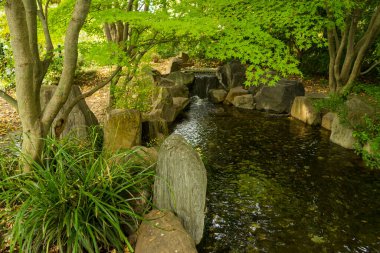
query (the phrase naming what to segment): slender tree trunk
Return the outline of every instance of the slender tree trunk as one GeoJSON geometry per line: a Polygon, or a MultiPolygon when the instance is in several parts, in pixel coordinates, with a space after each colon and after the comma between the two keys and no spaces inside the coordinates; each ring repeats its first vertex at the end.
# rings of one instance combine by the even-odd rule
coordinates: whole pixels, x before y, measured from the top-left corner
{"type": "Polygon", "coordinates": [[[354,85],[357,78],[360,74],[363,61],[368,49],[375,39],[380,33],[380,4],[375,9],[364,35],[356,41],[358,26],[360,20],[358,16],[361,12],[358,10],[354,10],[352,16],[350,16],[345,25],[344,31],[341,32],[341,37],[335,27],[328,30],[328,46],[330,59],[329,70],[329,84],[330,92],[338,92],[341,94],[346,94],[350,92],[354,85]]]}
{"type": "Polygon", "coordinates": [[[330,55],[329,62],[329,89],[332,93],[336,92],[336,84],[334,68],[335,64],[336,52],[335,47],[335,43],[332,30],[329,30],[328,33],[328,41],[329,57],[330,55]]]}
{"type": "MultiPolygon", "coordinates": [[[[56,92],[43,111],[40,104],[40,90],[43,78],[46,72],[43,67],[47,68],[49,65],[43,66],[40,57],[38,49],[37,28],[37,5],[35,0],[7,0],[5,4],[5,9],[11,37],[11,45],[13,50],[14,56],[16,79],[16,90],[17,106],[22,126],[23,136],[22,150],[27,159],[31,159],[37,162],[41,160],[42,153],[44,145],[44,138],[46,138],[53,121],[64,104],[67,100],[72,86],[74,74],[77,62],[77,49],[79,33],[89,10],[91,0],[77,0],[74,9],[71,20],[66,32],[63,71],[56,92]]],[[[27,171],[30,170],[30,166],[26,163],[23,170],[27,171]]],[[[48,45],[51,50],[53,45],[48,45]]]]}

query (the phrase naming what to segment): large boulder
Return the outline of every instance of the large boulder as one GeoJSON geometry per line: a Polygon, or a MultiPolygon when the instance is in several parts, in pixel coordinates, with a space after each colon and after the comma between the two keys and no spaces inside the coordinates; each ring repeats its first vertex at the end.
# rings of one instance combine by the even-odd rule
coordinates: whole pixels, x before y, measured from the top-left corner
{"type": "Polygon", "coordinates": [[[247,95],[243,95],[234,97],[234,99],[232,103],[235,107],[239,108],[248,109],[254,109],[254,98],[252,94],[245,94],[247,95]]]}
{"type": "Polygon", "coordinates": [[[219,80],[225,88],[230,89],[238,86],[242,86],[244,83],[246,79],[245,73],[247,68],[238,61],[230,61],[232,62],[226,64],[223,66],[218,68],[217,73],[218,78],[219,80]]]}
{"type": "Polygon", "coordinates": [[[174,57],[169,60],[169,63],[167,67],[166,73],[170,73],[178,71],[180,71],[182,67],[183,61],[181,58],[174,57]]]}
{"type": "Polygon", "coordinates": [[[213,89],[218,89],[220,88],[220,84],[218,79],[215,75],[205,73],[207,74],[201,74],[196,77],[192,86],[190,90],[191,96],[197,96],[200,98],[207,98],[208,96],[209,91],[213,89]]]}
{"type": "Polygon", "coordinates": [[[298,96],[305,96],[305,91],[303,86],[300,82],[293,80],[289,80],[283,79],[278,82],[276,86],[272,87],[266,86],[262,87],[260,91],[255,95],[256,109],[260,110],[271,111],[277,113],[290,113],[294,98],[298,96]]]}
{"type": "Polygon", "coordinates": [[[354,95],[349,98],[345,103],[347,110],[347,118],[351,126],[357,127],[361,126],[365,126],[365,119],[366,117],[373,118],[376,112],[375,107],[371,106],[368,102],[364,101],[360,96],[356,95],[354,95]]]}
{"type": "Polygon", "coordinates": [[[189,96],[189,90],[185,85],[179,84],[181,85],[170,86],[172,87],[167,87],[167,89],[173,98],[174,97],[183,97],[188,98],[189,96]]]}
{"type": "Polygon", "coordinates": [[[186,53],[184,52],[180,52],[177,57],[181,59],[182,59],[183,62],[186,63],[190,60],[190,56],[186,53]]]}
{"type": "MultiPolygon", "coordinates": [[[[71,91],[67,101],[62,108],[56,118],[53,122],[52,126],[51,131],[52,136],[57,137],[63,137],[69,135],[73,136],[79,139],[86,139],[89,135],[89,127],[93,127],[99,125],[98,121],[96,117],[83,99],[78,102],[73,108],[65,122],[63,122],[62,116],[74,99],[82,94],[79,86],[74,85],[71,91]]],[[[49,102],[57,88],[57,86],[42,86],[40,94],[41,94],[41,107],[44,108],[48,102],[49,102]]]]}
{"type": "Polygon", "coordinates": [[[201,241],[203,235],[205,212],[206,190],[207,184],[206,169],[199,155],[183,137],[179,135],[173,134],[166,139],[159,150],[154,187],[154,203],[157,208],[169,210],[177,214],[186,230],[192,237],[197,244],[201,241]]]}
{"type": "Polygon", "coordinates": [[[237,87],[235,87],[229,90],[228,94],[227,95],[225,101],[224,99],[224,104],[229,105],[233,104],[234,98],[237,96],[245,95],[248,94],[248,91],[246,90],[241,86],[237,87]]]}
{"type": "Polygon", "coordinates": [[[122,149],[129,149],[133,147],[141,144],[141,137],[142,127],[141,114],[138,110],[120,109],[115,109],[107,112],[105,121],[104,126],[104,149],[110,152],[113,152],[122,149]]]}
{"type": "Polygon", "coordinates": [[[144,220],[137,232],[137,240],[135,249],[135,253],[172,253],[176,252],[181,253],[197,253],[194,240],[186,231],[183,227],[179,218],[169,211],[163,211],[153,210],[143,218],[144,220]]]}
{"type": "Polygon", "coordinates": [[[353,130],[348,126],[347,125],[342,123],[338,116],[336,116],[332,122],[330,139],[333,143],[337,144],[347,149],[354,149],[354,145],[356,141],[354,137],[353,136],[353,130]]]}
{"type": "Polygon", "coordinates": [[[178,71],[168,74],[165,78],[166,78],[173,81],[176,85],[183,85],[188,86],[192,84],[193,84],[195,77],[194,73],[185,73],[178,71]]]}
{"type": "Polygon", "coordinates": [[[326,129],[331,131],[332,127],[332,124],[335,118],[336,116],[337,118],[337,114],[332,112],[329,112],[325,114],[322,118],[322,124],[321,122],[322,127],[326,129]]]}
{"type": "Polygon", "coordinates": [[[156,148],[152,147],[148,148],[149,147],[139,146],[134,146],[136,147],[132,147],[133,152],[134,152],[132,156],[131,157],[133,164],[136,164],[147,167],[150,166],[154,165],[157,161],[158,157],[158,152],[156,148]]]}
{"type": "Polygon", "coordinates": [[[158,143],[162,143],[164,139],[168,136],[169,132],[169,125],[166,121],[158,119],[150,119],[148,114],[143,115],[142,134],[143,140],[145,143],[149,143],[153,145],[157,144],[158,143]]]}
{"type": "Polygon", "coordinates": [[[213,103],[220,103],[224,101],[227,95],[227,91],[226,91],[223,89],[213,89],[209,90],[209,100],[213,103]]]}
{"type": "Polygon", "coordinates": [[[176,116],[176,109],[173,104],[173,98],[167,88],[163,87],[160,87],[154,103],[153,104],[151,112],[147,115],[147,121],[154,121],[163,120],[167,122],[173,122],[176,116]]]}
{"type": "Polygon", "coordinates": [[[294,101],[291,110],[291,116],[310,125],[320,125],[321,123],[321,116],[320,114],[313,105],[312,101],[313,100],[308,97],[303,96],[299,96],[294,99],[294,101]]]}
{"type": "Polygon", "coordinates": [[[176,111],[175,113],[175,117],[176,117],[189,105],[190,101],[190,99],[185,97],[174,97],[173,100],[173,105],[176,111]]]}
{"type": "Polygon", "coordinates": [[[158,81],[157,86],[162,87],[172,87],[176,85],[175,81],[172,80],[167,78],[162,77],[159,79],[159,83],[158,81]]]}

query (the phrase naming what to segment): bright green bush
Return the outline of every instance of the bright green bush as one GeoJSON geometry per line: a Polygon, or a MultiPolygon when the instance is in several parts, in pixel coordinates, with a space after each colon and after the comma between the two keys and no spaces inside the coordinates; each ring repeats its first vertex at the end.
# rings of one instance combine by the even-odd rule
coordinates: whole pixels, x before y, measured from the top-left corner
{"type": "MultiPolygon", "coordinates": [[[[115,97],[115,108],[130,109],[135,109],[144,112],[150,111],[152,106],[152,100],[155,90],[155,88],[152,83],[151,76],[147,75],[145,76],[141,75],[136,77],[124,87],[116,86],[114,91],[115,97]]],[[[118,82],[124,82],[121,78],[118,82]]]]}
{"type": "Polygon", "coordinates": [[[367,165],[368,166],[373,169],[380,169],[380,118],[372,119],[366,116],[365,119],[365,125],[360,127],[356,128],[353,134],[357,141],[355,148],[356,153],[362,156],[367,165]]]}
{"type": "Polygon", "coordinates": [[[130,152],[125,152],[109,156],[99,151],[95,151],[93,145],[85,146],[76,141],[64,140],[59,141],[47,139],[43,163],[39,164],[33,163],[33,169],[31,173],[24,174],[12,173],[3,170],[3,179],[0,183],[0,219],[12,226],[3,237],[9,239],[10,251],[33,252],[47,252],[54,247],[61,252],[99,252],[114,249],[121,253],[126,245],[131,248],[128,239],[128,230],[135,228],[145,210],[138,203],[150,203],[144,196],[143,192],[149,191],[152,184],[153,172],[150,168],[145,168],[132,164],[127,158],[135,154],[130,152]]]}
{"type": "Polygon", "coordinates": [[[13,53],[11,52],[10,41],[6,39],[2,38],[0,38],[0,88],[3,89],[11,88],[15,86],[15,71],[13,58],[13,53]]]}

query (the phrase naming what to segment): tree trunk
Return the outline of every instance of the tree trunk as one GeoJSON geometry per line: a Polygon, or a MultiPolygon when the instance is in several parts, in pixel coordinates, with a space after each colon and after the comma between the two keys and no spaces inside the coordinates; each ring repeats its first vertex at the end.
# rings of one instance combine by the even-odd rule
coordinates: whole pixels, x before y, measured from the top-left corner
{"type": "MultiPolygon", "coordinates": [[[[77,50],[79,33],[83,25],[89,10],[91,0],[77,0],[74,9],[71,20],[66,32],[64,62],[62,75],[56,91],[48,105],[42,110],[40,103],[40,90],[43,78],[46,72],[42,69],[42,65],[38,49],[37,28],[37,6],[35,0],[7,0],[5,6],[5,10],[11,37],[11,45],[13,50],[14,56],[16,80],[16,94],[18,111],[22,126],[23,135],[22,151],[26,159],[32,159],[33,161],[40,162],[44,145],[44,138],[46,138],[53,121],[67,99],[71,88],[77,62],[77,50]]],[[[29,172],[30,168],[30,163],[25,163],[24,170],[29,172]]]]}
{"type": "MultiPolygon", "coordinates": [[[[24,155],[23,159],[24,169],[25,172],[29,172],[31,167],[30,166],[31,162],[35,162],[40,163],[42,160],[42,154],[44,146],[44,141],[43,137],[46,136],[44,132],[43,131],[42,127],[37,125],[38,126],[31,126],[29,131],[23,131],[23,135],[22,136],[23,140],[22,145],[22,151],[24,155]]],[[[40,122],[36,122],[37,124],[40,122]]],[[[24,126],[23,124],[23,128],[24,130],[24,126]]]]}
{"type": "Polygon", "coordinates": [[[358,76],[360,75],[362,63],[367,52],[373,42],[380,32],[380,3],[375,9],[367,28],[362,37],[357,42],[356,40],[359,22],[360,20],[358,16],[361,12],[358,10],[354,10],[351,17],[349,15],[340,37],[335,27],[328,30],[328,45],[330,58],[329,73],[329,84],[330,92],[334,93],[337,92],[341,94],[348,94],[352,89],[358,76]]]}

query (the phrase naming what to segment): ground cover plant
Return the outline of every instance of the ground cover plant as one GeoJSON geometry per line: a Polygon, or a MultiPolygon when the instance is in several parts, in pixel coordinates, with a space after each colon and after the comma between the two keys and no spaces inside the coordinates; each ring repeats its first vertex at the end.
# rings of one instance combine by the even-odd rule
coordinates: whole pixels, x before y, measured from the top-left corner
{"type": "Polygon", "coordinates": [[[330,94],[328,98],[316,101],[315,105],[318,110],[326,110],[336,112],[342,123],[347,125],[354,130],[353,135],[357,140],[355,147],[355,152],[360,155],[369,167],[373,169],[380,169],[380,117],[379,113],[380,109],[380,86],[373,84],[356,84],[352,93],[360,97],[374,108],[376,112],[372,116],[363,115],[364,119],[362,124],[358,124],[352,125],[348,119],[348,112],[345,103],[348,97],[335,94],[330,94]]]}
{"type": "Polygon", "coordinates": [[[128,239],[128,232],[135,228],[149,202],[142,193],[149,190],[153,177],[153,172],[150,168],[146,168],[132,164],[128,158],[136,155],[129,151],[123,152],[110,156],[96,150],[94,141],[88,146],[69,139],[61,140],[45,139],[47,144],[43,154],[45,158],[41,164],[32,162],[32,172],[22,173],[22,169],[17,169],[17,163],[13,159],[13,169],[6,169],[12,162],[1,155],[1,175],[3,179],[0,183],[0,217],[2,221],[0,225],[0,233],[4,239],[1,247],[10,251],[33,252],[48,252],[52,249],[61,252],[108,252],[113,249],[122,252],[126,246],[133,251],[128,239]],[[142,206],[137,203],[148,203],[142,206]]]}

